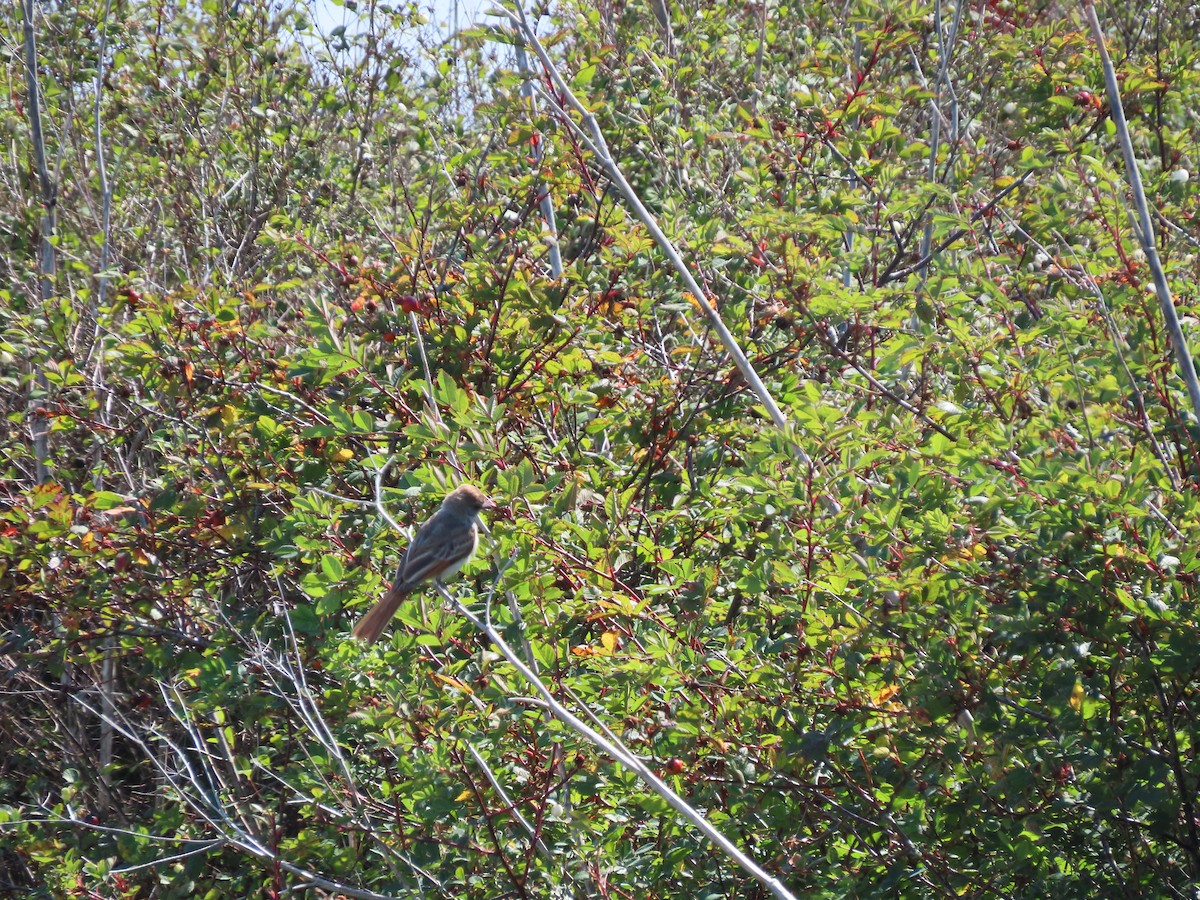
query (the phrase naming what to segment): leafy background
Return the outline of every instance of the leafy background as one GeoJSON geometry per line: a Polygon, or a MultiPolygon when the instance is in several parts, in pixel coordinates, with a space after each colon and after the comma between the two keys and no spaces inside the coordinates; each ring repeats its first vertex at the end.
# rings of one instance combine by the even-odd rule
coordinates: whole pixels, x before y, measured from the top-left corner
{"type": "MultiPolygon", "coordinates": [[[[6,414],[0,462],[0,892],[49,897],[369,896],[765,896],[639,782],[523,698],[532,691],[475,631],[431,593],[406,605],[383,643],[368,650],[347,639],[348,626],[380,594],[405,543],[373,508],[375,491],[401,522],[420,522],[450,485],[469,479],[500,502],[480,559],[453,588],[478,609],[486,599],[557,695],[590,710],[791,891],[808,896],[1191,896],[1200,870],[1196,711],[1199,431],[1176,371],[1136,234],[1095,46],[1074,7],[1042,2],[685,3],[670,10],[670,44],[652,9],[608,2],[559,6],[540,30],[633,185],[692,265],[793,426],[775,429],[649,237],[570,129],[524,97],[504,28],[480,27],[434,43],[413,7],[369,4],[355,27],[322,40],[300,6],[86,2],[36,6],[41,113],[56,192],[55,274],[47,297],[37,287],[44,209],[34,166],[20,9],[9,8],[4,59],[0,401],[6,414]],[[553,278],[538,200],[545,191],[556,210],[565,271],[553,278]],[[44,479],[29,434],[49,426],[44,479]]],[[[1196,337],[1198,74],[1198,9],[1173,1],[1101,7],[1172,290],[1189,339],[1196,337]]]]}

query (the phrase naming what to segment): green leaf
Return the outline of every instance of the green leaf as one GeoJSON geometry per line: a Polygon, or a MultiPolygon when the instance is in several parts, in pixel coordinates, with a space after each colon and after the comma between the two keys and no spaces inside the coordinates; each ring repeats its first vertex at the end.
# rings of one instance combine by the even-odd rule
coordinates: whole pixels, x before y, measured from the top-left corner
{"type": "Polygon", "coordinates": [[[335,583],[343,580],[345,576],[345,571],[343,563],[339,557],[332,555],[324,555],[321,559],[321,569],[324,574],[330,581],[335,583]]]}

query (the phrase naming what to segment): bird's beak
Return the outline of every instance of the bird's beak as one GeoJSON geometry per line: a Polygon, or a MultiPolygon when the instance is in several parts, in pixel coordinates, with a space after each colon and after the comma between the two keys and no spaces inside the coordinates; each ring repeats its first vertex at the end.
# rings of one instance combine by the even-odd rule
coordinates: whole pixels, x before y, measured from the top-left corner
{"type": "Polygon", "coordinates": [[[484,509],[493,509],[497,508],[497,504],[494,501],[487,497],[484,497],[482,507],[484,509]]]}

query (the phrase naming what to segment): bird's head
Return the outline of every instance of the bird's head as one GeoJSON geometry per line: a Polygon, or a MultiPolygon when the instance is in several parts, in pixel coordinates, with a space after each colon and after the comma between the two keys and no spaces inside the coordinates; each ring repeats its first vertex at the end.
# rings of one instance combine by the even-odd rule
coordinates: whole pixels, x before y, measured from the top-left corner
{"type": "Polygon", "coordinates": [[[496,504],[478,489],[471,485],[465,484],[458,487],[446,496],[442,506],[462,511],[467,514],[476,514],[485,509],[495,508],[496,504]]]}

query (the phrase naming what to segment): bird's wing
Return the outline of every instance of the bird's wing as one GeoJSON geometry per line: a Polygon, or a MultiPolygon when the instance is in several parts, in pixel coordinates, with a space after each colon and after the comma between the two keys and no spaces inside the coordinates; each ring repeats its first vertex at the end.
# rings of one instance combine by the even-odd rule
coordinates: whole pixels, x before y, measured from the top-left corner
{"type": "Polygon", "coordinates": [[[418,533],[408,551],[396,579],[396,590],[410,591],[423,581],[453,574],[467,561],[474,552],[477,540],[477,530],[473,522],[467,527],[439,527],[439,523],[431,522],[418,533]]]}

